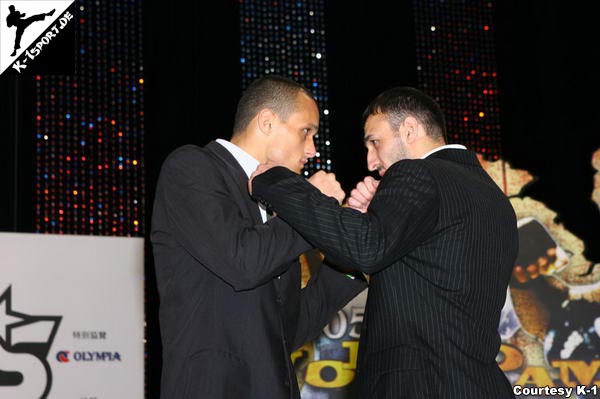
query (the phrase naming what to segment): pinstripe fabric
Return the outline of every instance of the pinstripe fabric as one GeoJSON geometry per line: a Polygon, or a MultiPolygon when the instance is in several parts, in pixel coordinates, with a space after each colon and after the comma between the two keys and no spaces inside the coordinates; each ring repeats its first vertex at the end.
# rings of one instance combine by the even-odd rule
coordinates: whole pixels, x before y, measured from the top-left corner
{"type": "Polygon", "coordinates": [[[322,249],[331,260],[371,274],[369,294],[359,349],[358,381],[361,398],[441,398],[454,399],[477,398],[513,398],[511,387],[495,360],[500,343],[497,327],[518,246],[516,218],[509,201],[483,169],[472,152],[448,149],[437,152],[423,160],[402,160],[390,167],[384,176],[366,214],[339,206],[335,200],[325,196],[303,179],[283,168],[274,168],[254,179],[253,192],[255,197],[273,208],[275,212],[314,245],[322,249]]]}

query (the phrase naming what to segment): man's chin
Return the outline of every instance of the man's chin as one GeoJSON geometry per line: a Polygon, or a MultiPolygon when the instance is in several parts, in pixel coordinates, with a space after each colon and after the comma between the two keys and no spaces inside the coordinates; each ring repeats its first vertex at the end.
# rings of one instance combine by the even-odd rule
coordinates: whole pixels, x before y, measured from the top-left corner
{"type": "Polygon", "coordinates": [[[301,174],[303,169],[305,165],[305,164],[301,162],[299,162],[297,166],[292,168],[292,167],[289,168],[297,174],[301,174]]]}
{"type": "Polygon", "coordinates": [[[298,166],[293,166],[293,167],[289,165],[281,165],[284,166],[290,170],[297,174],[300,174],[302,170],[302,168],[298,166]]]}

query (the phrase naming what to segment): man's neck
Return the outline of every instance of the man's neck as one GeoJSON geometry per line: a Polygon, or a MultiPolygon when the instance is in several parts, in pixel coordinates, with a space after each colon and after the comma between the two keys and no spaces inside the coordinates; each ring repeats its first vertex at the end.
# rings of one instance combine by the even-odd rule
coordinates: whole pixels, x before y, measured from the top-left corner
{"type": "Polygon", "coordinates": [[[428,141],[421,144],[416,152],[415,157],[413,158],[417,159],[422,158],[427,154],[428,154],[432,152],[436,149],[445,145],[446,145],[446,143],[442,141],[428,141]]]}
{"type": "Polygon", "coordinates": [[[256,140],[249,139],[249,133],[241,133],[236,135],[231,138],[230,142],[234,144],[246,152],[257,160],[261,163],[267,162],[264,154],[264,150],[263,145],[257,145],[256,140]]]}
{"type": "Polygon", "coordinates": [[[423,159],[426,158],[436,152],[446,149],[462,150],[466,150],[466,147],[462,145],[458,144],[442,144],[432,149],[428,152],[424,154],[419,158],[423,159]]]}

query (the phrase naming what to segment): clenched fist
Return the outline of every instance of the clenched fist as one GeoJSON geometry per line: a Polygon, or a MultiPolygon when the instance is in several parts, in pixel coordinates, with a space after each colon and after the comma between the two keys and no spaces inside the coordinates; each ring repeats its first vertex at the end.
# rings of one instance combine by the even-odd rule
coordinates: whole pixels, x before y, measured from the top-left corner
{"type": "Polygon", "coordinates": [[[333,197],[341,204],[345,197],[345,194],[341,187],[340,183],[337,181],[334,173],[327,173],[323,171],[319,171],[311,176],[308,180],[311,184],[320,190],[324,195],[328,196],[333,197]]]}
{"type": "Polygon", "coordinates": [[[263,164],[259,164],[256,169],[251,175],[247,183],[249,193],[252,195],[252,187],[253,179],[257,176],[261,174],[278,165],[273,163],[268,162],[263,164]]]}
{"type": "Polygon", "coordinates": [[[347,201],[347,205],[351,208],[355,209],[365,214],[369,205],[371,201],[374,196],[380,181],[375,179],[371,176],[367,176],[364,180],[358,183],[355,189],[353,189],[347,201]]]}

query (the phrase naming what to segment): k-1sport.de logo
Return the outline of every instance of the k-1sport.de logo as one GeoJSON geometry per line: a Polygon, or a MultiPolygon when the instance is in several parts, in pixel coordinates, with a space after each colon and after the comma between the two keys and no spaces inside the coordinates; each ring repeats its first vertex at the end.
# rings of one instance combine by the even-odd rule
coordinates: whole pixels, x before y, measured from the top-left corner
{"type": "Polygon", "coordinates": [[[65,66],[68,73],[70,62],[72,65],[74,21],[74,1],[70,0],[49,1],[41,0],[36,1],[22,0],[13,1],[7,0],[0,0],[0,74],[6,74],[59,73],[65,66]]]}

